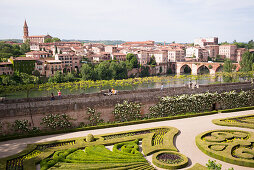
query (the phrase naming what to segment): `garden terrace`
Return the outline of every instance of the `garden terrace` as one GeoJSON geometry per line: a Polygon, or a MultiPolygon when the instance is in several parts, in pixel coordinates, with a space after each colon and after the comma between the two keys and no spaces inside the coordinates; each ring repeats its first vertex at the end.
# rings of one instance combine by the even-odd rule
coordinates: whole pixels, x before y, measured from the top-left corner
{"type": "Polygon", "coordinates": [[[196,143],[199,149],[206,154],[214,158],[227,162],[238,165],[249,167],[254,167],[254,133],[252,132],[233,130],[213,130],[211,131],[205,132],[201,134],[196,137],[196,143]]]}
{"type": "Polygon", "coordinates": [[[215,124],[225,126],[230,126],[241,127],[254,129],[254,114],[250,115],[242,116],[233,117],[224,119],[216,119],[212,121],[215,124]]]}
{"type": "MultiPolygon", "coordinates": [[[[169,127],[159,127],[155,128],[150,128],[110,134],[100,135],[95,136],[89,140],[84,137],[49,142],[29,145],[27,148],[20,153],[6,158],[0,159],[0,169],[4,169],[8,170],[15,169],[22,169],[26,170],[35,169],[36,164],[40,162],[42,169],[55,168],[54,166],[65,169],[67,168],[83,166],[89,164],[89,168],[98,168],[103,167],[102,163],[106,163],[105,167],[111,168],[124,167],[146,169],[153,169],[153,167],[147,163],[142,154],[138,150],[138,146],[139,140],[142,140],[142,148],[144,155],[149,155],[156,152],[165,150],[177,152],[177,150],[173,144],[173,138],[178,132],[177,128],[169,127]],[[159,141],[163,142],[156,142],[156,145],[153,145],[153,136],[157,136],[160,135],[159,141]],[[107,150],[104,145],[114,145],[113,151],[107,150]],[[85,148],[85,152],[81,149],[85,148]]],[[[94,136],[90,134],[87,136],[94,136]]]]}
{"type": "Polygon", "coordinates": [[[80,118],[86,111],[87,107],[93,106],[97,111],[102,113],[101,116],[104,121],[112,121],[113,119],[112,111],[113,111],[115,105],[124,101],[125,100],[138,102],[142,103],[141,114],[145,114],[149,112],[149,107],[159,102],[160,97],[177,95],[184,94],[191,94],[208,92],[222,92],[234,90],[238,91],[243,90],[249,90],[253,88],[251,83],[235,83],[211,85],[204,85],[199,87],[195,89],[191,89],[187,87],[166,88],[162,91],[159,89],[144,90],[124,91],[120,91],[118,95],[110,96],[104,96],[101,94],[87,94],[68,96],[63,96],[62,100],[50,101],[48,97],[46,98],[35,98],[27,99],[7,100],[3,101],[0,105],[0,117],[2,121],[11,119],[18,116],[24,119],[31,119],[31,114],[34,118],[34,124],[36,127],[40,127],[40,122],[38,122],[44,114],[50,114],[65,113],[76,119],[75,123],[76,127],[81,122],[80,118]]]}

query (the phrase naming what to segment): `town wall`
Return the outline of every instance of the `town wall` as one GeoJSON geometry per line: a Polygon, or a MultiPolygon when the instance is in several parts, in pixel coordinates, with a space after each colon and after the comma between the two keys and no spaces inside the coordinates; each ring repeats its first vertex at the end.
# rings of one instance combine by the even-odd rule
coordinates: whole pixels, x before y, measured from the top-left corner
{"type": "Polygon", "coordinates": [[[33,118],[34,126],[41,127],[40,123],[43,116],[52,113],[65,113],[69,115],[74,119],[73,122],[77,125],[81,123],[81,122],[88,123],[86,112],[88,106],[96,109],[96,111],[101,112],[101,117],[106,121],[113,121],[114,119],[112,112],[114,107],[117,103],[121,103],[125,100],[142,103],[141,114],[145,114],[149,113],[149,107],[153,106],[159,101],[160,97],[166,96],[170,96],[184,94],[189,94],[209,92],[216,92],[220,93],[222,92],[236,90],[236,91],[253,89],[253,85],[249,82],[243,82],[241,83],[229,83],[209,85],[199,85],[199,88],[179,87],[164,88],[163,90],[157,89],[151,89],[128,91],[120,91],[117,95],[109,96],[105,96],[101,93],[87,94],[74,95],[70,95],[62,96],[62,99],[57,99],[51,102],[49,97],[45,97],[26,99],[5,99],[0,102],[0,117],[1,121],[12,122],[17,119],[26,119],[31,120],[31,114],[33,118]]]}

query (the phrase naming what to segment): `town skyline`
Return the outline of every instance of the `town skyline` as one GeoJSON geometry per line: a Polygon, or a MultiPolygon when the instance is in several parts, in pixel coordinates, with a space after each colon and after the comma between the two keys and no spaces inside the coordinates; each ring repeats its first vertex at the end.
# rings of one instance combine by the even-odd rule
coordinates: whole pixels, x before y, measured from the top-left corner
{"type": "Polygon", "coordinates": [[[254,2],[249,0],[242,2],[224,0],[220,1],[214,1],[208,0],[204,2],[197,0],[192,0],[188,1],[184,0],[176,1],[175,0],[169,1],[162,0],[158,1],[148,0],[147,1],[141,0],[137,1],[129,0],[124,0],[120,3],[114,0],[104,2],[100,0],[90,1],[82,1],[76,0],[73,8],[69,1],[61,1],[60,5],[58,0],[47,3],[48,1],[24,1],[13,1],[11,2],[2,0],[0,10],[3,14],[0,17],[1,18],[0,39],[22,39],[23,33],[20,28],[23,26],[23,23],[26,18],[31,31],[31,35],[49,34],[53,36],[62,39],[91,40],[112,40],[135,41],[153,40],[157,42],[165,42],[191,43],[195,38],[204,37],[220,37],[220,42],[226,41],[231,42],[235,40],[239,42],[247,42],[254,37],[251,28],[254,22],[254,12],[250,9],[254,7],[254,2]],[[40,4],[50,4],[45,7],[40,4]]]}

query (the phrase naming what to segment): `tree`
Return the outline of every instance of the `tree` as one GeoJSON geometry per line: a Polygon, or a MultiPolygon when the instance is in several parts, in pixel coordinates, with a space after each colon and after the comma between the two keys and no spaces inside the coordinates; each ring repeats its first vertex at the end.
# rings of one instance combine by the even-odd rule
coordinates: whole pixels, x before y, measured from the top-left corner
{"type": "Polygon", "coordinates": [[[254,54],[252,54],[248,51],[244,53],[242,57],[242,60],[240,61],[241,71],[242,71],[246,72],[254,70],[252,68],[252,66],[254,62],[254,54]]]}
{"type": "Polygon", "coordinates": [[[25,43],[22,44],[20,48],[20,52],[23,54],[24,54],[30,51],[30,47],[29,40],[26,40],[25,43]]]}
{"type": "Polygon", "coordinates": [[[59,38],[55,37],[54,38],[53,37],[51,41],[54,42],[60,42],[61,40],[59,38]]]}
{"type": "Polygon", "coordinates": [[[87,64],[83,64],[80,71],[81,73],[82,79],[85,80],[96,80],[96,74],[93,67],[91,65],[87,64]]]}
{"type": "Polygon", "coordinates": [[[234,71],[236,67],[234,66],[236,65],[233,65],[232,61],[228,59],[225,59],[223,67],[223,71],[225,72],[229,72],[230,73],[234,71]]]}
{"type": "Polygon", "coordinates": [[[61,41],[59,38],[55,37],[51,38],[47,38],[44,40],[44,44],[45,43],[57,42],[61,41]]]}
{"type": "Polygon", "coordinates": [[[101,80],[108,80],[112,79],[112,73],[110,69],[109,70],[110,64],[108,62],[104,61],[102,62],[98,65],[97,66],[96,68],[95,66],[95,71],[98,76],[98,79],[101,80]]]}
{"type": "Polygon", "coordinates": [[[68,74],[64,76],[64,81],[66,82],[70,82],[74,81],[74,75],[70,72],[68,73],[66,73],[68,74]]]}
{"type": "Polygon", "coordinates": [[[154,66],[157,64],[155,58],[155,57],[156,56],[152,55],[148,64],[154,66]]]}
{"type": "Polygon", "coordinates": [[[126,57],[126,59],[132,66],[132,68],[138,68],[138,60],[136,56],[137,55],[131,54],[133,53],[128,53],[126,57]]]}
{"type": "Polygon", "coordinates": [[[64,76],[62,72],[58,71],[53,75],[55,76],[51,76],[48,80],[48,82],[55,83],[59,83],[64,82],[64,76]]]}
{"type": "Polygon", "coordinates": [[[149,71],[149,67],[147,66],[141,66],[140,78],[141,77],[148,77],[150,75],[149,71]]]}
{"type": "Polygon", "coordinates": [[[127,68],[126,63],[122,61],[119,63],[117,63],[113,61],[113,62],[110,63],[110,65],[109,69],[111,70],[112,74],[112,78],[116,80],[124,79],[127,78],[127,68]]]}

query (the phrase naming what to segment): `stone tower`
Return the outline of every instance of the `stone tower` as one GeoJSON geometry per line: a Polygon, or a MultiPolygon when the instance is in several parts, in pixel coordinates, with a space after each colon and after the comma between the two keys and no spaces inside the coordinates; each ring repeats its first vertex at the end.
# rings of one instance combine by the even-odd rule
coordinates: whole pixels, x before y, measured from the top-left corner
{"type": "Polygon", "coordinates": [[[28,38],[29,37],[28,28],[26,21],[27,20],[25,20],[23,28],[24,35],[23,38],[23,42],[25,42],[28,38]]]}

